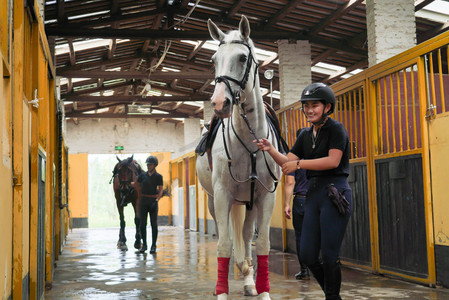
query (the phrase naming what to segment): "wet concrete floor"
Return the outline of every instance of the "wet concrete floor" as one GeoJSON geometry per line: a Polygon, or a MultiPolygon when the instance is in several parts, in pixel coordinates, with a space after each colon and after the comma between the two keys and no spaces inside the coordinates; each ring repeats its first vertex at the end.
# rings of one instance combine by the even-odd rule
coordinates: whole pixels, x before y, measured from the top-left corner
{"type": "MultiPolygon", "coordinates": [[[[129,251],[117,250],[118,228],[86,229],[73,229],[68,235],[65,247],[56,264],[52,289],[45,292],[45,299],[104,299],[110,300],[145,299],[216,299],[213,295],[217,274],[216,246],[217,238],[209,235],[188,231],[178,227],[160,226],[157,254],[141,254],[133,248],[134,229],[130,227],[126,229],[129,251]]],[[[366,299],[449,299],[449,289],[432,288],[395,279],[374,275],[368,272],[343,267],[343,279],[341,295],[343,299],[359,300],[366,299]]],[[[299,267],[295,255],[272,250],[270,254],[270,294],[272,299],[324,299],[324,295],[315,280],[299,281],[293,278],[299,267]]],[[[230,289],[229,299],[256,299],[257,297],[243,297],[243,283],[235,267],[230,267],[229,285],[230,289]]]]}

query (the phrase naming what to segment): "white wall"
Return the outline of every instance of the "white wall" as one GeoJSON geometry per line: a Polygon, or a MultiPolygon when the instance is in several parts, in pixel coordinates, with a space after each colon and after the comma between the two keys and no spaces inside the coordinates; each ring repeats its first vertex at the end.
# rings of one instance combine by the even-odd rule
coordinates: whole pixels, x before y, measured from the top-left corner
{"type": "MultiPolygon", "coordinates": [[[[67,132],[66,141],[69,148],[69,153],[79,153],[100,154],[119,153],[113,148],[117,145],[121,145],[125,147],[122,153],[173,152],[172,158],[176,158],[180,149],[186,151],[184,143],[184,125],[177,125],[167,122],[157,122],[151,119],[88,119],[80,121],[78,125],[70,121],[67,122],[67,132]]],[[[192,151],[197,143],[192,143],[192,151]]]]}

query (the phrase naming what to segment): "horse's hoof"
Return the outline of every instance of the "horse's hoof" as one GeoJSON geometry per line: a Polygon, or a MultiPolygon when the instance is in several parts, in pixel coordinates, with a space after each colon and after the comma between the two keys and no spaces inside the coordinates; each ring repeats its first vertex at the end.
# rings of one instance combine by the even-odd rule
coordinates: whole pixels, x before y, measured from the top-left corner
{"type": "Polygon", "coordinates": [[[262,292],[264,293],[259,294],[257,299],[260,300],[271,300],[271,299],[268,292],[262,292]]]}
{"type": "Polygon", "coordinates": [[[257,292],[255,286],[253,285],[245,285],[244,288],[244,296],[257,296],[257,292]]]}
{"type": "Polygon", "coordinates": [[[223,294],[217,295],[217,300],[226,300],[228,299],[228,295],[225,293],[221,293],[223,294]]]}
{"type": "Polygon", "coordinates": [[[135,241],[134,246],[134,248],[139,250],[141,247],[141,242],[139,241],[135,241]]]}
{"type": "Polygon", "coordinates": [[[123,242],[119,242],[117,245],[117,248],[123,251],[127,251],[128,249],[127,245],[125,245],[127,244],[123,242]]]}

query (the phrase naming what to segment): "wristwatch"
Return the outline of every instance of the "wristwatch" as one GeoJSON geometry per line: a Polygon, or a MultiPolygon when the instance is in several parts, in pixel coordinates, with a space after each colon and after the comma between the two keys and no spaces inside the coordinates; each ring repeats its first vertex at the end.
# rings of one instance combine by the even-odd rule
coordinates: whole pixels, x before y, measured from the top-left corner
{"type": "Polygon", "coordinates": [[[296,165],[297,169],[297,170],[301,169],[300,164],[300,160],[298,160],[296,165]]]}

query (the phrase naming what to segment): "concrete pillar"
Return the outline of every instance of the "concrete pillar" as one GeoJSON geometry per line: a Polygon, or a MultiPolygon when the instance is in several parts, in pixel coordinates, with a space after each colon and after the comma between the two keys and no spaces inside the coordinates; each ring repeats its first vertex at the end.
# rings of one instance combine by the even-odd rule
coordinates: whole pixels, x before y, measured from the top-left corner
{"type": "Polygon", "coordinates": [[[287,40],[280,40],[278,44],[280,89],[280,109],[298,101],[304,88],[311,83],[311,46],[309,41],[297,41],[292,43],[287,40]]]}
{"type": "Polygon", "coordinates": [[[411,48],[416,45],[416,30],[414,0],[366,0],[367,33],[368,43],[368,57],[369,67],[381,62],[395,55],[411,48]]]}
{"type": "Polygon", "coordinates": [[[191,146],[198,142],[199,137],[200,139],[201,134],[200,119],[198,118],[186,118],[184,121],[184,146],[191,146]]]}
{"type": "Polygon", "coordinates": [[[210,101],[204,101],[203,117],[204,123],[206,123],[210,122],[213,112],[213,110],[210,101]]]}

